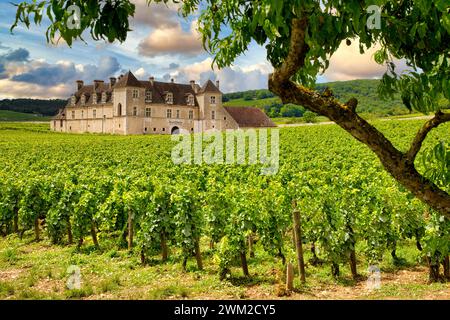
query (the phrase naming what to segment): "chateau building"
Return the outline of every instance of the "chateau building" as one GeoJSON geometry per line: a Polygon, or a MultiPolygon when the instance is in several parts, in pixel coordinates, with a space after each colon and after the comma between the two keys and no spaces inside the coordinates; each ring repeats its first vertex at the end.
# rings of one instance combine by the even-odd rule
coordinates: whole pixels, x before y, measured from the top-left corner
{"type": "Polygon", "coordinates": [[[51,121],[51,129],[58,132],[84,133],[82,132],[120,134],[162,134],[193,133],[211,130],[220,130],[246,128],[274,127],[275,125],[260,109],[247,107],[222,107],[222,93],[219,89],[219,82],[214,83],[209,80],[201,87],[193,81],[188,84],[168,83],[156,81],[152,76],[148,81],[140,81],[130,72],[117,78],[111,78],[109,83],[96,79],[92,85],[86,85],[81,81],[77,81],[77,90],[70,98],[67,104],[51,121]]]}

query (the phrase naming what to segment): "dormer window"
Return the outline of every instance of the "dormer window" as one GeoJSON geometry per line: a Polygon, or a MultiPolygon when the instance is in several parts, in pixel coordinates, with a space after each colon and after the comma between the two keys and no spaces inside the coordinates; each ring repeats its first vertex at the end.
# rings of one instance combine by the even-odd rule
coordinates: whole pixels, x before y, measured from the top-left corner
{"type": "Polygon", "coordinates": [[[215,105],[216,103],[216,96],[211,96],[210,99],[210,104],[215,105]]]}
{"type": "Polygon", "coordinates": [[[194,106],[195,104],[195,100],[193,95],[189,95],[187,100],[187,104],[190,106],[194,106]]]}
{"type": "Polygon", "coordinates": [[[86,97],[84,93],[81,97],[81,105],[84,106],[86,102],[86,97]]]}
{"type": "Polygon", "coordinates": [[[74,106],[75,106],[76,102],[76,96],[72,96],[71,99],[71,105],[74,106]]]}
{"type": "Polygon", "coordinates": [[[95,92],[93,95],[93,104],[97,104],[98,99],[97,101],[97,95],[95,92]]]}
{"type": "Polygon", "coordinates": [[[104,92],[102,94],[102,103],[105,104],[107,99],[107,94],[108,93],[104,92]]]}
{"type": "Polygon", "coordinates": [[[145,102],[152,102],[152,91],[150,90],[146,90],[146,93],[145,102]]]}
{"type": "Polygon", "coordinates": [[[173,104],[173,94],[170,92],[169,91],[166,95],[166,103],[169,104],[173,104]]]}
{"type": "Polygon", "coordinates": [[[139,90],[137,89],[133,89],[132,95],[133,99],[135,99],[139,98],[139,90]]]}

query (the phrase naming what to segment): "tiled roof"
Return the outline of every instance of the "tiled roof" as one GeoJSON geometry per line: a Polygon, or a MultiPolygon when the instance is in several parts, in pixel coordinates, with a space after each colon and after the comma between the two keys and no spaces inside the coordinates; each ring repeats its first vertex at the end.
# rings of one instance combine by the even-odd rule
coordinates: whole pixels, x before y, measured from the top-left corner
{"type": "Polygon", "coordinates": [[[261,110],[257,108],[251,107],[224,107],[230,115],[237,123],[241,128],[244,127],[258,128],[259,127],[276,127],[272,120],[261,110]]]}

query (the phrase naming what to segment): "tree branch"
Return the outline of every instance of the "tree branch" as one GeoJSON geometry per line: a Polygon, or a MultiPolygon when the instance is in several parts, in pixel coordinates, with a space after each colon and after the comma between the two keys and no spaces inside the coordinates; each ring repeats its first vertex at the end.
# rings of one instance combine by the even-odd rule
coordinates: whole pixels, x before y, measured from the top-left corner
{"type": "Polygon", "coordinates": [[[423,142],[431,130],[446,122],[450,122],[450,113],[443,113],[442,111],[438,111],[435,115],[435,117],[425,123],[423,127],[419,130],[416,136],[413,141],[409,150],[406,154],[406,160],[413,164],[416,157],[422,146],[423,142]]]}
{"type": "Polygon", "coordinates": [[[277,81],[289,80],[299,69],[304,66],[304,63],[306,55],[309,50],[309,46],[305,42],[305,38],[308,21],[307,17],[300,19],[296,18],[292,20],[291,32],[290,49],[288,55],[284,61],[280,68],[276,69],[274,76],[277,81]]]}
{"type": "MultiPolygon", "coordinates": [[[[307,18],[293,20],[291,33],[290,50],[283,64],[269,76],[269,89],[280,97],[284,104],[291,103],[301,105],[314,112],[327,117],[348,132],[355,138],[366,145],[376,154],[387,171],[400,183],[418,198],[450,219],[450,195],[436,186],[435,184],[418,173],[412,162],[408,161],[406,155],[394,147],[392,143],[379,131],[356,113],[352,103],[342,104],[331,96],[320,95],[317,91],[311,90],[290,80],[303,65],[309,48],[305,42],[305,36],[308,22],[307,18]]],[[[443,116],[439,114],[437,122],[441,122],[449,116],[446,114],[443,116]]],[[[428,132],[439,124],[432,122],[428,132]]]]}

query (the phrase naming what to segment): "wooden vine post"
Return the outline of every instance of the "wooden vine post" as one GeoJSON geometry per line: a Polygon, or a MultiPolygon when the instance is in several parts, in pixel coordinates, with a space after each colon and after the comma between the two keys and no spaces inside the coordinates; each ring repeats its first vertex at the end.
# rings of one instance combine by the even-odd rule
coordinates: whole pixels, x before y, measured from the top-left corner
{"type": "Polygon", "coordinates": [[[296,248],[297,260],[299,272],[300,280],[301,284],[306,282],[305,268],[303,252],[302,241],[302,232],[301,225],[300,214],[297,208],[297,202],[294,200],[292,203],[293,214],[294,232],[296,248]]]}
{"type": "Polygon", "coordinates": [[[291,292],[293,289],[294,270],[292,263],[289,262],[287,265],[286,274],[286,290],[287,292],[291,292]]]}
{"type": "Polygon", "coordinates": [[[131,210],[129,210],[128,215],[128,250],[132,250],[133,244],[133,234],[134,230],[133,229],[133,214],[131,210]]]}

